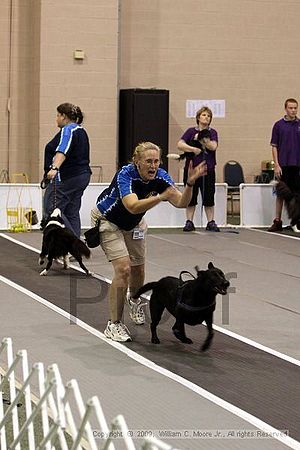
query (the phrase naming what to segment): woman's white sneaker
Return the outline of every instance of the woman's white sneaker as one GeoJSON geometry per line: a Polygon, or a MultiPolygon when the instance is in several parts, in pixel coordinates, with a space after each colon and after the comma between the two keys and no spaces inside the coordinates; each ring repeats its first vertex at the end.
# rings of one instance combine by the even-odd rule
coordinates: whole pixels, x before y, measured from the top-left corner
{"type": "Polygon", "coordinates": [[[108,321],[106,328],[104,331],[104,335],[108,338],[118,342],[127,342],[132,341],[132,340],[130,336],[129,331],[125,325],[121,322],[120,321],[116,322],[108,321]]]}

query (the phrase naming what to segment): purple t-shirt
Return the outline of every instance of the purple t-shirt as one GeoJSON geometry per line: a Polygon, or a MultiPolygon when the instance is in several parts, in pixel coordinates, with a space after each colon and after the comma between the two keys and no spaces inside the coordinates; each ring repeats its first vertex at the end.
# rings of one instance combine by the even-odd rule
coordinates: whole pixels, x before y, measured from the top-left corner
{"type": "Polygon", "coordinates": [[[271,141],[271,145],[277,147],[278,155],[278,161],[281,167],[288,166],[300,166],[300,122],[298,118],[294,120],[286,120],[286,118],[282,118],[274,124],[272,131],[271,141]]]}
{"type": "MultiPolygon", "coordinates": [[[[216,162],[216,151],[212,151],[206,150],[207,151],[200,153],[202,154],[196,155],[193,159],[193,165],[196,166],[205,159],[208,169],[214,169],[216,162]]],[[[191,127],[186,130],[182,136],[181,139],[185,141],[189,146],[191,140],[193,140],[199,131],[199,127],[191,127]]],[[[214,141],[218,142],[218,135],[216,130],[212,128],[207,128],[210,132],[210,139],[214,141]]],[[[186,159],[186,168],[189,164],[190,160],[186,159]]]]}

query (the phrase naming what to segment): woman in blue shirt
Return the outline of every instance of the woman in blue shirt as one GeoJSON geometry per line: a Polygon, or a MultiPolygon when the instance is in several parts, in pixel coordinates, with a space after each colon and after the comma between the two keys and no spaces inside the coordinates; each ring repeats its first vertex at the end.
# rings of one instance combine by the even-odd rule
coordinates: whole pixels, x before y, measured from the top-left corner
{"type": "MultiPolygon", "coordinates": [[[[93,225],[100,218],[100,240],[101,246],[107,258],[113,265],[114,275],[109,292],[109,299],[110,319],[104,332],[105,336],[113,340],[123,342],[131,340],[129,329],[121,322],[128,286],[131,293],[135,291],[144,284],[145,266],[145,237],[147,226],[143,218],[146,212],[163,201],[167,201],[177,208],[184,208],[190,203],[193,187],[198,177],[206,173],[206,163],[202,162],[194,168],[191,162],[188,169],[186,185],[182,193],[177,188],[173,180],[165,170],[159,167],[161,159],[161,151],[158,146],[150,142],[143,142],[136,147],[132,159],[132,163],[125,166],[116,173],[109,187],[101,193],[91,214],[93,225]]],[[[137,325],[142,325],[145,320],[141,302],[133,302],[129,295],[128,300],[130,317],[137,325]]]]}
{"type": "Polygon", "coordinates": [[[90,148],[88,135],[82,126],[83,114],[79,106],[74,105],[70,103],[63,103],[57,107],[56,123],[60,130],[56,135],[45,147],[44,170],[48,179],[52,181],[47,188],[44,199],[44,213],[46,217],[49,216],[55,207],[60,208],[66,227],[72,230],[77,237],[80,237],[81,224],[79,211],[81,206],[81,199],[84,191],[89,184],[91,173],[90,164],[90,148]]]}

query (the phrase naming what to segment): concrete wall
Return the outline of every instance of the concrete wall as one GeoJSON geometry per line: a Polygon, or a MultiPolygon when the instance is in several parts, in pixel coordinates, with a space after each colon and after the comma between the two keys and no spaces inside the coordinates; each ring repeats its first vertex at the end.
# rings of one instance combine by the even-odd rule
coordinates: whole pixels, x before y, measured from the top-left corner
{"type": "MultiPolygon", "coordinates": [[[[114,173],[117,154],[118,98],[119,88],[143,87],[155,87],[170,90],[170,104],[169,151],[173,152],[183,131],[195,121],[185,117],[185,103],[187,99],[226,99],[226,118],[215,118],[212,124],[219,132],[220,143],[217,155],[218,163],[218,181],[223,182],[222,166],[229,159],[236,159],[243,164],[247,182],[252,182],[254,174],[259,174],[262,160],[270,159],[271,154],[269,144],[271,128],[274,121],[282,116],[284,100],[289,97],[298,98],[300,40],[297,32],[300,15],[300,2],[292,0],[197,0],[88,0],[83,2],[78,0],[59,2],[52,0],[0,0],[0,170],[9,169],[10,173],[27,171],[32,183],[41,179],[44,146],[57,131],[55,123],[56,105],[68,101],[78,104],[86,115],[84,123],[90,136],[92,151],[91,155],[92,165],[103,165],[103,181],[108,181],[114,173]],[[74,60],[73,51],[80,48],[86,53],[83,61],[74,60]],[[10,114],[6,109],[10,102],[10,114]]],[[[171,161],[170,170],[175,179],[179,179],[180,167],[177,162],[171,161]]]]}
{"type": "MultiPolygon", "coordinates": [[[[213,120],[212,125],[219,133],[220,145],[217,153],[218,165],[218,181],[223,181],[222,167],[228,159],[235,159],[241,162],[244,168],[247,182],[253,181],[253,176],[260,172],[261,161],[272,157],[269,145],[272,123],[283,115],[284,100],[289,97],[299,98],[300,61],[298,57],[300,46],[300,39],[296,32],[300,15],[300,2],[275,0],[152,0],[121,0],[121,87],[158,87],[170,90],[170,125],[169,129],[170,151],[174,151],[177,142],[183,131],[194,124],[194,120],[185,118],[185,99],[226,99],[226,117],[213,120]]],[[[177,173],[178,165],[172,161],[173,174],[177,173]]]]}
{"type": "Polygon", "coordinates": [[[118,44],[118,2],[114,0],[91,0],[84,2],[77,0],[58,2],[51,0],[2,0],[0,6],[1,33],[0,52],[2,60],[0,78],[1,91],[0,96],[1,113],[0,120],[1,141],[0,156],[0,169],[8,168],[11,173],[26,171],[32,182],[38,181],[42,174],[44,146],[57,131],[55,120],[56,116],[56,108],[60,103],[68,101],[79,105],[85,114],[85,125],[90,137],[92,147],[91,164],[101,165],[108,179],[114,174],[116,163],[118,44]],[[82,49],[86,55],[84,60],[75,60],[73,56],[75,49],[82,49]],[[10,90],[11,113],[7,113],[7,105],[10,90]],[[11,64],[9,67],[9,55],[11,55],[11,64]],[[12,19],[10,23],[10,11],[12,11],[12,19]]]}

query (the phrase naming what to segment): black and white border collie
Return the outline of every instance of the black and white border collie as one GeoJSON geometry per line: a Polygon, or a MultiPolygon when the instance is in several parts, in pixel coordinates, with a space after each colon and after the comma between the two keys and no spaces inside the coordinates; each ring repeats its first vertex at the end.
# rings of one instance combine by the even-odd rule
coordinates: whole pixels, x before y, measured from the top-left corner
{"type": "Polygon", "coordinates": [[[66,228],[62,218],[60,209],[56,207],[49,218],[43,231],[43,236],[42,249],[39,258],[39,263],[40,265],[44,264],[46,256],[48,261],[45,269],[39,274],[46,277],[52,265],[53,259],[63,258],[63,264],[65,269],[69,269],[69,254],[71,254],[78,262],[80,266],[85,272],[88,275],[92,275],[91,274],[82,261],[82,255],[89,259],[91,252],[84,242],[77,238],[73,232],[66,228]]]}

